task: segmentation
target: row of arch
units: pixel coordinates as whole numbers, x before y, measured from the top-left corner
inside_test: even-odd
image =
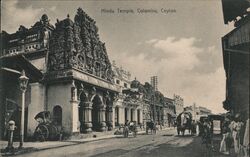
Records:
[[[84,92],[80,94],[80,102],[78,108],[79,119],[80,125],[80,132],[83,133],[90,131],[103,131],[107,129],[111,130],[113,126],[112,125],[112,110],[110,110],[110,108],[112,109],[112,104],[110,99],[106,99],[104,100],[101,96],[97,94],[92,96],[90,100],[90,102],[86,94]]]
[[[80,97],[80,101],[78,107],[78,114],[80,125],[80,131],[81,133],[85,133],[89,131],[104,131],[103,128],[106,129],[106,128],[110,130],[113,128],[113,110],[112,106],[104,104],[102,98],[98,95],[96,95],[92,97],[91,102],[88,102],[87,96],[85,94],[81,94]],[[124,111],[124,115],[118,112],[120,112],[118,105],[114,109],[114,116],[115,125],[117,125],[124,124],[126,120],[132,121],[136,121],[138,124],[141,123],[142,119],[141,118],[141,114],[142,114],[140,109],[137,110],[132,108],[124,108],[123,113]],[[53,121],[59,125],[62,125],[62,107],[58,105],[55,105],[53,109]],[[110,102],[106,102],[107,104],[111,104]],[[120,116],[125,116],[122,118],[120,118]],[[125,120],[121,122],[121,119]],[[134,113],[137,112],[136,114]]]

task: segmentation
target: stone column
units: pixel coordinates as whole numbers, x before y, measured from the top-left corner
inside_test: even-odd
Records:
[[[98,114],[98,118],[100,126],[100,131],[105,131],[106,129],[106,122],[105,115],[106,109],[105,105],[101,105],[103,106],[100,106]]]
[[[137,111],[138,113],[137,109],[133,109],[133,117],[134,117],[133,121],[137,121],[136,122],[138,125],[138,120]]]
[[[112,107],[112,112],[113,110],[112,115],[112,126],[115,127],[115,107]],[[119,116],[118,115],[118,117],[119,117]],[[119,121],[119,120],[118,119],[118,121]]]
[[[72,120],[72,133],[78,133],[80,132],[79,123],[78,106],[79,102],[80,101],[75,100],[71,100],[70,103],[72,107],[72,114],[71,112]]]
[[[130,121],[131,121],[131,108],[127,108],[127,120]],[[125,121],[126,121],[126,120],[125,119]]]
[[[111,106],[107,106],[106,110],[107,112],[107,120],[106,118],[107,126],[109,131],[113,129],[113,107]]]
[[[140,109],[140,122],[142,125],[143,121],[143,111],[144,110]]]
[[[117,121],[119,121],[119,125],[124,124],[125,124],[125,111],[124,107],[120,107],[120,105],[118,109],[119,109],[119,117],[118,115],[119,120]]]
[[[74,81],[72,81],[71,94],[71,98],[70,103],[72,107],[72,114],[71,112],[72,120],[72,127],[71,125],[72,129],[71,132],[74,133],[79,133],[80,130],[79,125],[79,120],[78,107],[79,101],[77,99],[77,89],[75,85]]]
[[[84,102],[83,105],[84,109],[83,113],[84,111],[84,123],[83,121],[84,125],[84,132],[88,133],[91,132],[92,132],[92,113],[91,115],[92,107],[92,102]]]

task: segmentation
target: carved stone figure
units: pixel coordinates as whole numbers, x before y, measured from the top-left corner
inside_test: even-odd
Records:
[[[61,21],[57,21],[55,30],[52,32],[52,36],[50,42],[50,49],[48,61],[49,63],[49,70],[61,70],[64,68],[69,68],[73,67],[83,71],[85,70],[90,73],[107,80],[111,82],[113,81],[113,72],[111,68],[111,64],[108,58],[105,46],[99,39],[98,29],[96,25],[94,20],[89,17],[81,8],[79,8],[73,22],[69,17]],[[44,17],[45,22],[47,17]]]

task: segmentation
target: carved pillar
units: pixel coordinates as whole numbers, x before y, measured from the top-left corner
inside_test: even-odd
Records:
[[[126,120],[125,119],[125,110],[124,106],[120,106],[122,107],[119,107],[119,124],[123,124],[124,125]]]
[[[105,105],[101,105],[103,106],[100,106],[98,114],[98,118],[100,126],[100,131],[105,131],[106,129],[106,122],[105,115],[106,109]]]
[[[109,131],[112,130],[113,126],[113,107],[111,106],[107,106],[106,110],[107,114],[107,120],[106,118],[107,126]]]
[[[76,88],[74,80],[72,81],[71,94],[71,98],[70,102],[72,109],[72,114],[71,112],[72,116],[71,114],[72,118],[72,133],[75,133],[80,131],[79,128],[79,122],[78,107],[79,101],[77,99],[77,88]]]
[[[92,102],[84,102],[84,123],[83,121],[84,125],[84,132],[88,133],[91,132],[92,132],[92,113],[91,115],[92,107]]]

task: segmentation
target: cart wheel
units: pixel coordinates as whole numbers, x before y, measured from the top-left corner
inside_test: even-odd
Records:
[[[48,126],[42,125],[40,125],[36,128],[35,133],[36,131],[36,135],[39,141],[44,141],[48,139],[49,135],[49,131],[47,127]]]

